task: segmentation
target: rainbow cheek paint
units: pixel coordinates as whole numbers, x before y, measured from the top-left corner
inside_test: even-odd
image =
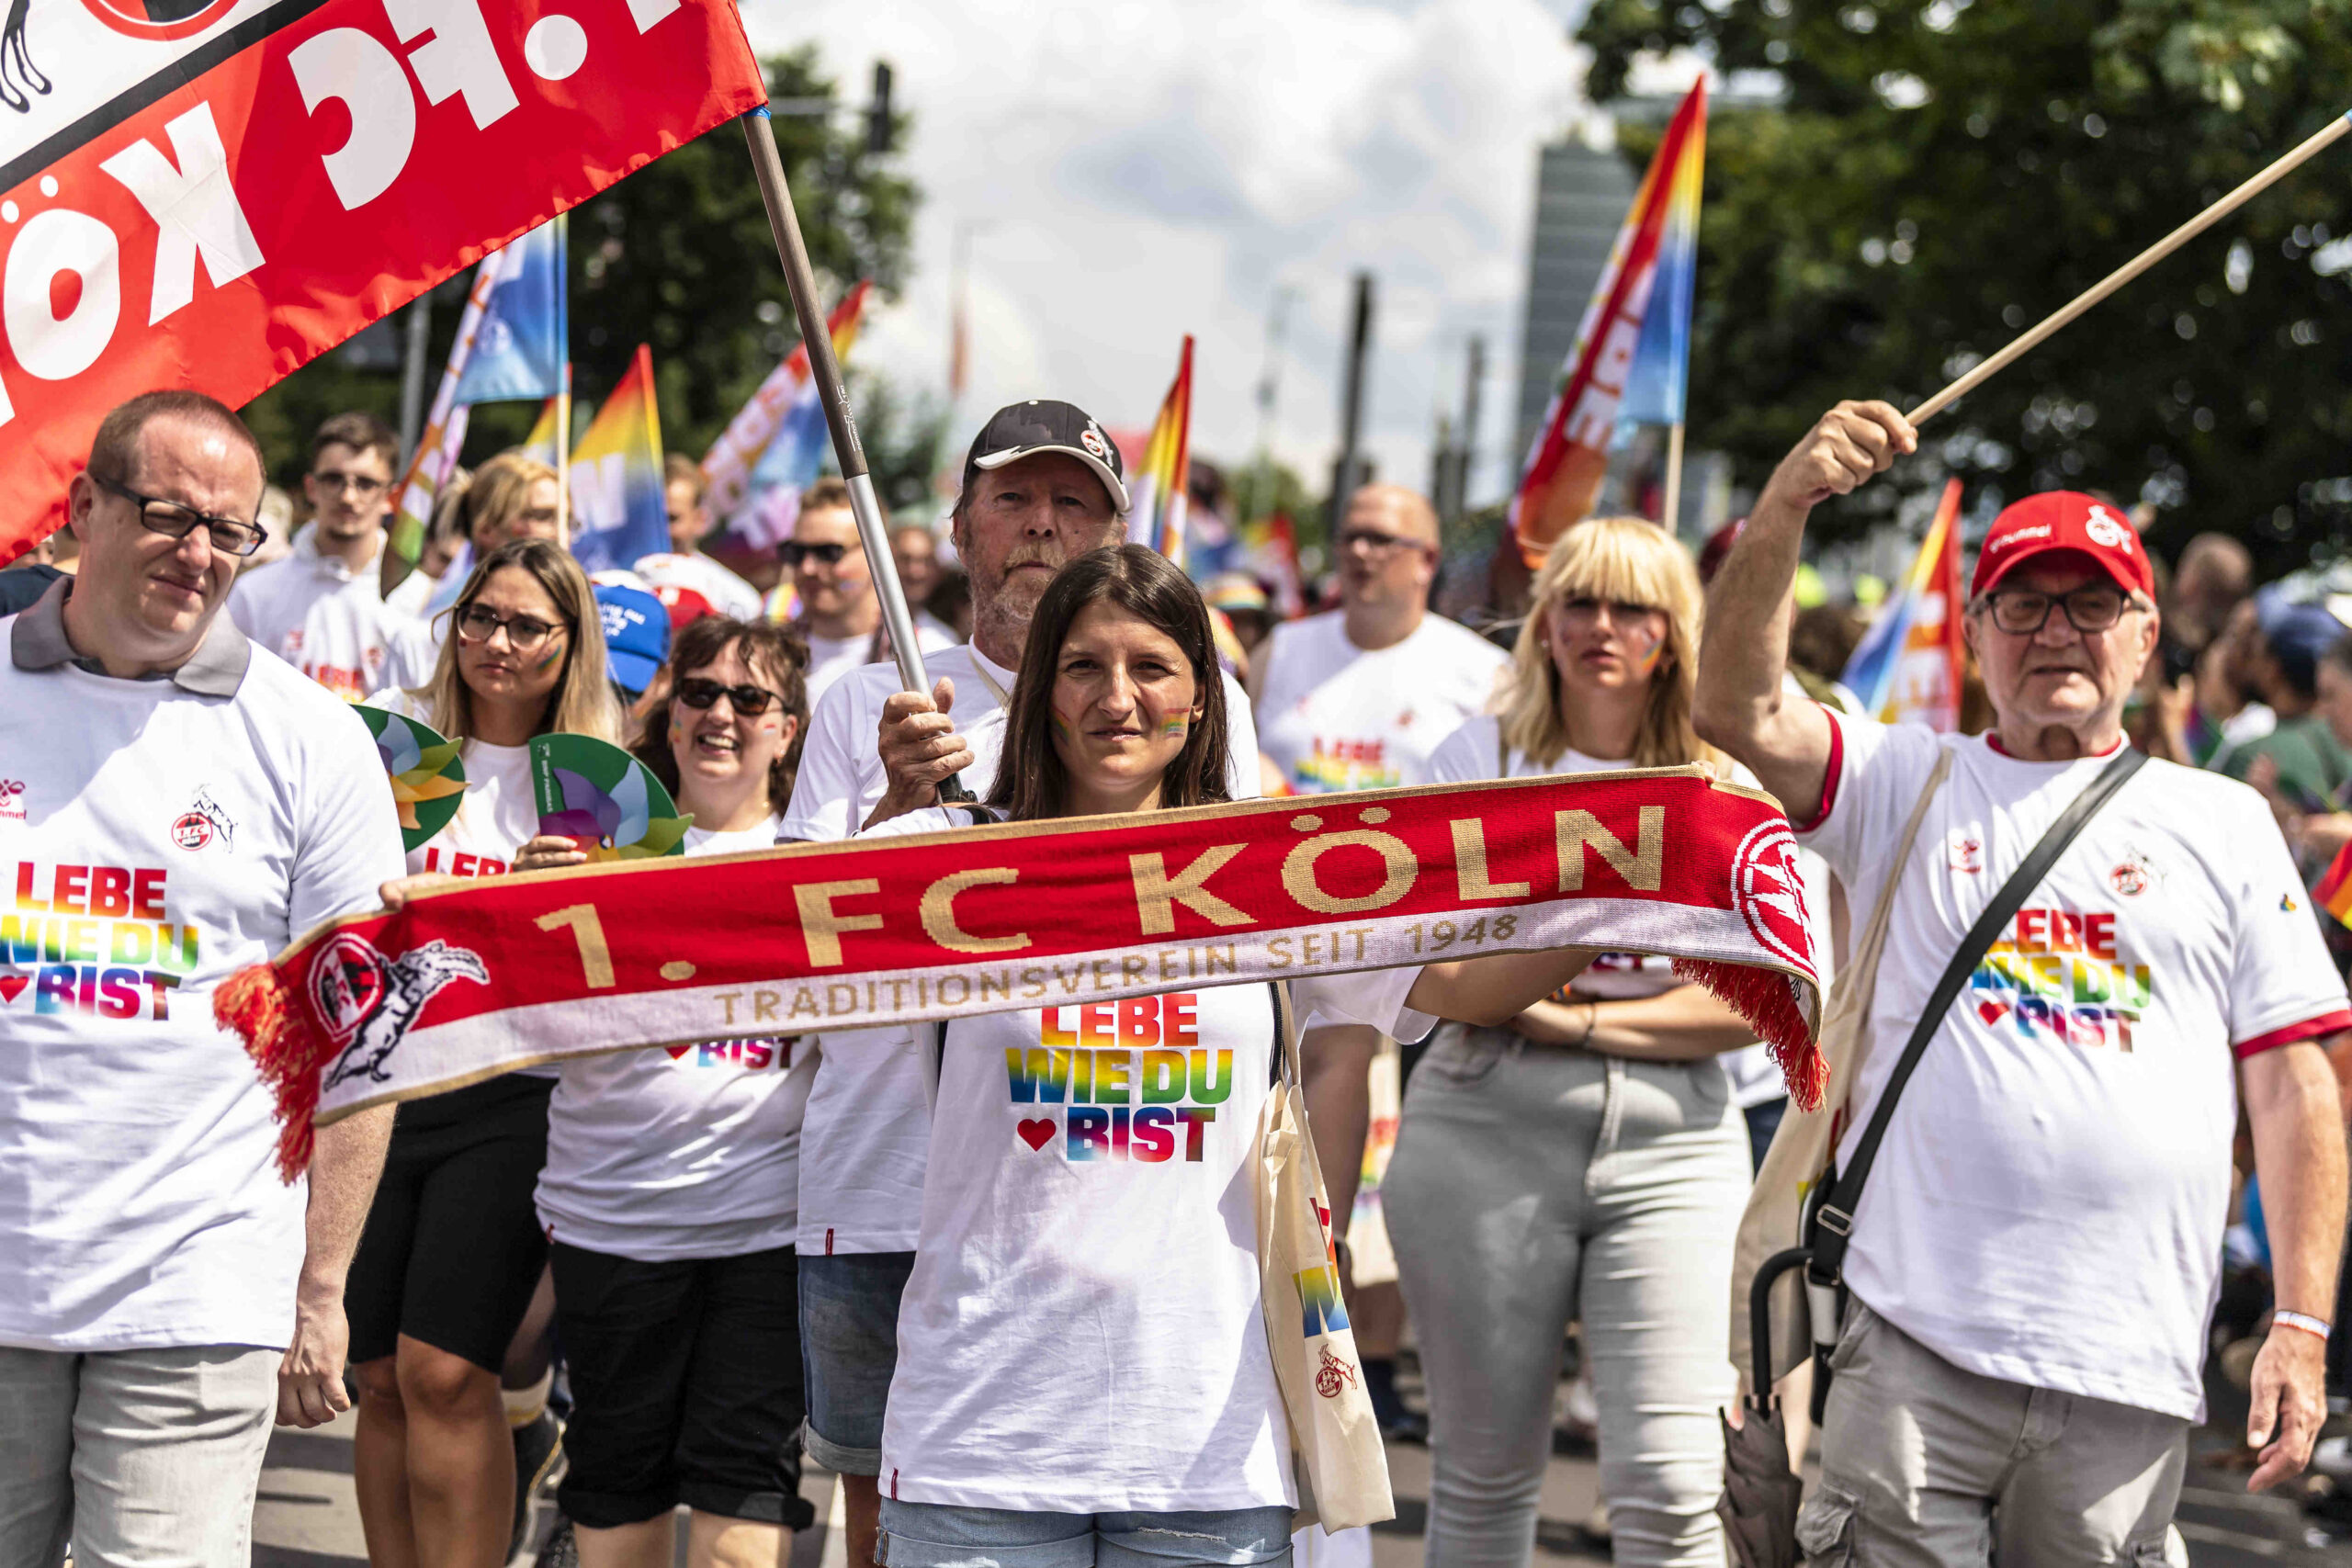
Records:
[[[1192,717],[1188,711],[1170,716],[1162,720],[1159,729],[1162,738],[1177,738],[1188,734]]]
[[[1653,674],[1660,663],[1664,648],[1663,638],[1644,632],[1634,639],[1635,649],[1634,660],[1634,673],[1645,678]]]

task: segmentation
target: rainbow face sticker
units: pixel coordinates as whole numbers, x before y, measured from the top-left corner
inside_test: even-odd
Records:
[[[1645,679],[1655,673],[1660,663],[1665,649],[1665,638],[1650,626],[1645,624],[1638,627],[1629,629],[1625,635],[1628,649],[1635,674]]]
[[[1163,739],[1181,738],[1187,735],[1191,727],[1193,716],[1188,710],[1169,716],[1161,721],[1159,733]]]

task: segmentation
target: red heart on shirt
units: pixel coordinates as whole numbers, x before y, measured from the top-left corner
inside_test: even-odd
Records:
[[[1056,1136],[1058,1129],[1057,1123],[1049,1119],[1040,1120],[1025,1120],[1018,1123],[1016,1131],[1021,1138],[1034,1150],[1041,1149]]]
[[[665,1047],[668,1054],[673,1061],[681,1058],[695,1047],[691,1043],[680,1043]]]
[[[11,1004],[30,982],[31,976],[24,975],[0,975],[0,1000]]]
[[[2012,1004],[2006,1002],[1984,1001],[1978,1004],[1977,1010],[1980,1018],[1987,1027],[1996,1025],[2011,1010]]]

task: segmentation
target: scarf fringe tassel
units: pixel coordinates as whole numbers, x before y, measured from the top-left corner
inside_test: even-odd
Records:
[[[280,1127],[276,1161],[282,1179],[290,1183],[306,1170],[313,1150],[313,1118],[319,1103],[321,1072],[331,1053],[328,1043],[308,1021],[294,995],[272,964],[263,962],[238,971],[215,989],[213,1010],[217,1024],[238,1033],[275,1100]]]
[[[1756,1032],[1782,1074],[1794,1106],[1811,1112],[1822,1107],[1829,1071],[1805,1024],[1790,979],[1780,972],[1708,960],[1675,958],[1671,966],[1678,977],[1702,985],[1728,1006]]]

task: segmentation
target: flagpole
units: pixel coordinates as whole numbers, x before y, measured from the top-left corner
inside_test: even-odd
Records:
[[[568,278],[568,213],[559,213],[556,218],[556,247],[555,272],[562,355],[557,399],[556,464],[560,537],[569,540],[571,534],[569,471],[571,437],[572,363],[569,356]]]
[[[928,694],[931,690],[910,613],[896,567],[811,267],[794,209],[767,107],[763,105],[743,115],[741,122],[808,356],[809,371],[827,421],[904,691]],[[972,797],[953,776],[938,787],[942,801],[969,801]]]
[[[556,462],[559,496],[559,523],[564,538],[570,538],[571,520],[569,499],[569,476],[571,415],[571,364],[567,358],[562,365],[562,373],[557,396]]]
[[[2078,317],[2352,130],[2352,115],[2342,116],[2216,201],[2024,334],[1911,411],[1905,417],[1915,425],[1939,412],[2052,336]]]
[[[1685,423],[1679,420],[1669,425],[1663,509],[1661,521],[1669,535],[1679,535],[1679,513],[1682,477],[1685,434]]]

